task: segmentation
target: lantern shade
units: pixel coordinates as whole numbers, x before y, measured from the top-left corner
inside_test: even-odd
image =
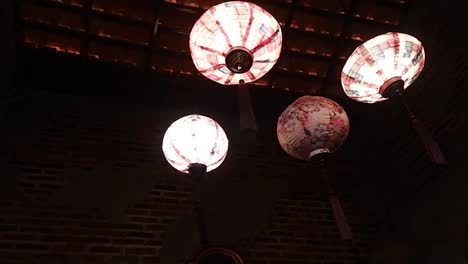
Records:
[[[190,164],[202,164],[207,166],[207,171],[210,171],[218,167],[224,160],[227,154],[228,146],[228,139],[222,127],[216,122],[210,118],[200,115],[190,115],[181,118],[172,123],[166,132],[163,139],[162,148],[166,159],[174,168],[187,174]]]
[[[424,48],[419,40],[407,34],[390,32],[371,39],[357,47],[348,59],[342,71],[341,80],[343,88],[348,97],[361,102],[374,103],[388,99],[383,94],[388,87],[397,82],[400,82],[401,89],[405,89],[418,77],[424,66],[425,58]]]
[[[280,145],[288,154],[298,159],[304,160],[308,160],[313,156],[320,153],[332,153],[342,145],[348,136],[349,130],[349,120],[347,114],[341,106],[332,100],[318,96],[303,96],[287,107],[278,120],[277,127],[277,134]]]
[[[190,34],[190,50],[193,61],[198,71],[208,78],[222,84],[238,84],[241,79],[247,83],[257,80],[267,73],[274,65],[280,56],[282,41],[281,27],[274,17],[261,7],[251,3],[239,1],[230,1],[212,7],[205,12],[194,25]],[[230,64],[236,66],[231,69]]]

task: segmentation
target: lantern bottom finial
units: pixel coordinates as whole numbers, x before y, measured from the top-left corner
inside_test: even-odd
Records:
[[[379,92],[384,98],[390,98],[398,96],[403,92],[404,88],[404,84],[405,84],[401,77],[393,77],[384,82],[384,84],[380,87]]]
[[[309,155],[309,159],[311,159],[315,156],[319,156],[331,153],[331,151],[327,148],[321,148],[316,150],[315,150],[310,153]]]
[[[189,166],[188,170],[191,176],[192,175],[195,179],[196,180],[201,180],[202,177],[206,174],[207,170],[207,166],[203,164],[197,163],[193,163]]]
[[[253,64],[253,57],[249,50],[243,47],[233,47],[227,54],[225,61],[227,68],[234,73],[238,73],[239,74],[247,72],[250,70]]]

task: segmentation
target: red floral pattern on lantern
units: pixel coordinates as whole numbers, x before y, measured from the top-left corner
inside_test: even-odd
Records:
[[[287,107],[278,120],[277,127],[277,134],[280,145],[288,154],[296,158],[304,160],[308,160],[314,155],[320,153],[336,151],[345,141],[349,133],[349,120],[347,114],[341,106],[332,100],[318,96],[303,96]]]
[[[277,61],[280,55],[282,43],[281,27],[272,15],[262,8],[252,3],[239,1],[230,1],[212,7],[205,12],[198,20],[195,24],[190,34],[190,48],[192,59],[198,71],[208,78],[222,84],[238,84],[240,80],[244,80],[246,83],[254,81],[260,78],[268,72],[274,65]],[[241,48],[249,52],[253,59],[253,64],[249,71],[242,73],[235,73],[228,69],[225,60],[228,52],[234,48]]]
[[[341,80],[344,91],[350,98],[361,102],[372,103],[387,100],[378,92],[385,82],[391,78],[398,77],[403,80],[405,89],[417,78],[424,67],[425,57],[424,48],[419,40],[407,34],[390,32],[371,39],[357,47],[348,59],[342,71]]]

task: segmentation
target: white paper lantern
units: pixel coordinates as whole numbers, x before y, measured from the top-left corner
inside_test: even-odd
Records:
[[[227,154],[228,148],[228,140],[224,131],[220,125],[212,119],[201,115],[190,115],[181,118],[174,122],[167,130],[163,139],[162,148],[166,159],[174,168],[187,174],[190,164],[202,164],[207,166],[207,172],[217,168],[224,160]]]
[[[262,8],[252,3],[240,1],[229,1],[212,7],[205,12],[194,25],[190,34],[190,48],[192,59],[198,71],[208,78],[222,84],[238,84],[242,80],[247,83],[257,80],[267,73],[277,61],[281,52],[282,40],[281,27],[272,15]]]
[[[369,103],[373,103],[385,100],[388,98],[384,93],[392,91],[389,87],[401,89],[406,89],[417,78],[424,67],[425,57],[424,48],[419,40],[409,35],[395,32],[390,32],[371,39],[357,47],[348,59],[342,71],[341,80],[343,88],[349,98],[362,102]]]

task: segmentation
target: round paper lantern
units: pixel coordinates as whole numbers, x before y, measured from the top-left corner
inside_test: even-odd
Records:
[[[371,103],[382,101],[405,89],[418,77],[424,66],[425,58],[424,48],[419,40],[407,34],[390,32],[371,39],[357,47],[348,59],[343,69],[341,79],[342,85],[345,92],[349,97],[360,102]]]
[[[280,145],[288,154],[298,159],[304,160],[308,160],[313,156],[320,153],[329,153],[333,152],[341,146],[347,138],[349,131],[349,120],[345,111],[339,104],[329,99],[318,96],[303,96],[287,107],[278,119],[277,128],[277,134]]]
[[[222,127],[216,122],[210,118],[200,115],[190,115],[181,118],[174,122],[167,130],[163,139],[162,148],[166,159],[174,168],[182,172],[187,173],[191,164],[202,164],[206,166],[207,172],[217,168],[224,160],[227,154],[228,146],[228,139]]]
[[[267,73],[274,65],[280,56],[282,41],[281,27],[274,17],[262,8],[252,3],[239,1],[230,1],[212,7],[205,12],[194,25],[190,34],[190,48],[192,59],[198,71],[208,78],[222,84],[238,84],[242,80],[247,83],[257,80]]]

